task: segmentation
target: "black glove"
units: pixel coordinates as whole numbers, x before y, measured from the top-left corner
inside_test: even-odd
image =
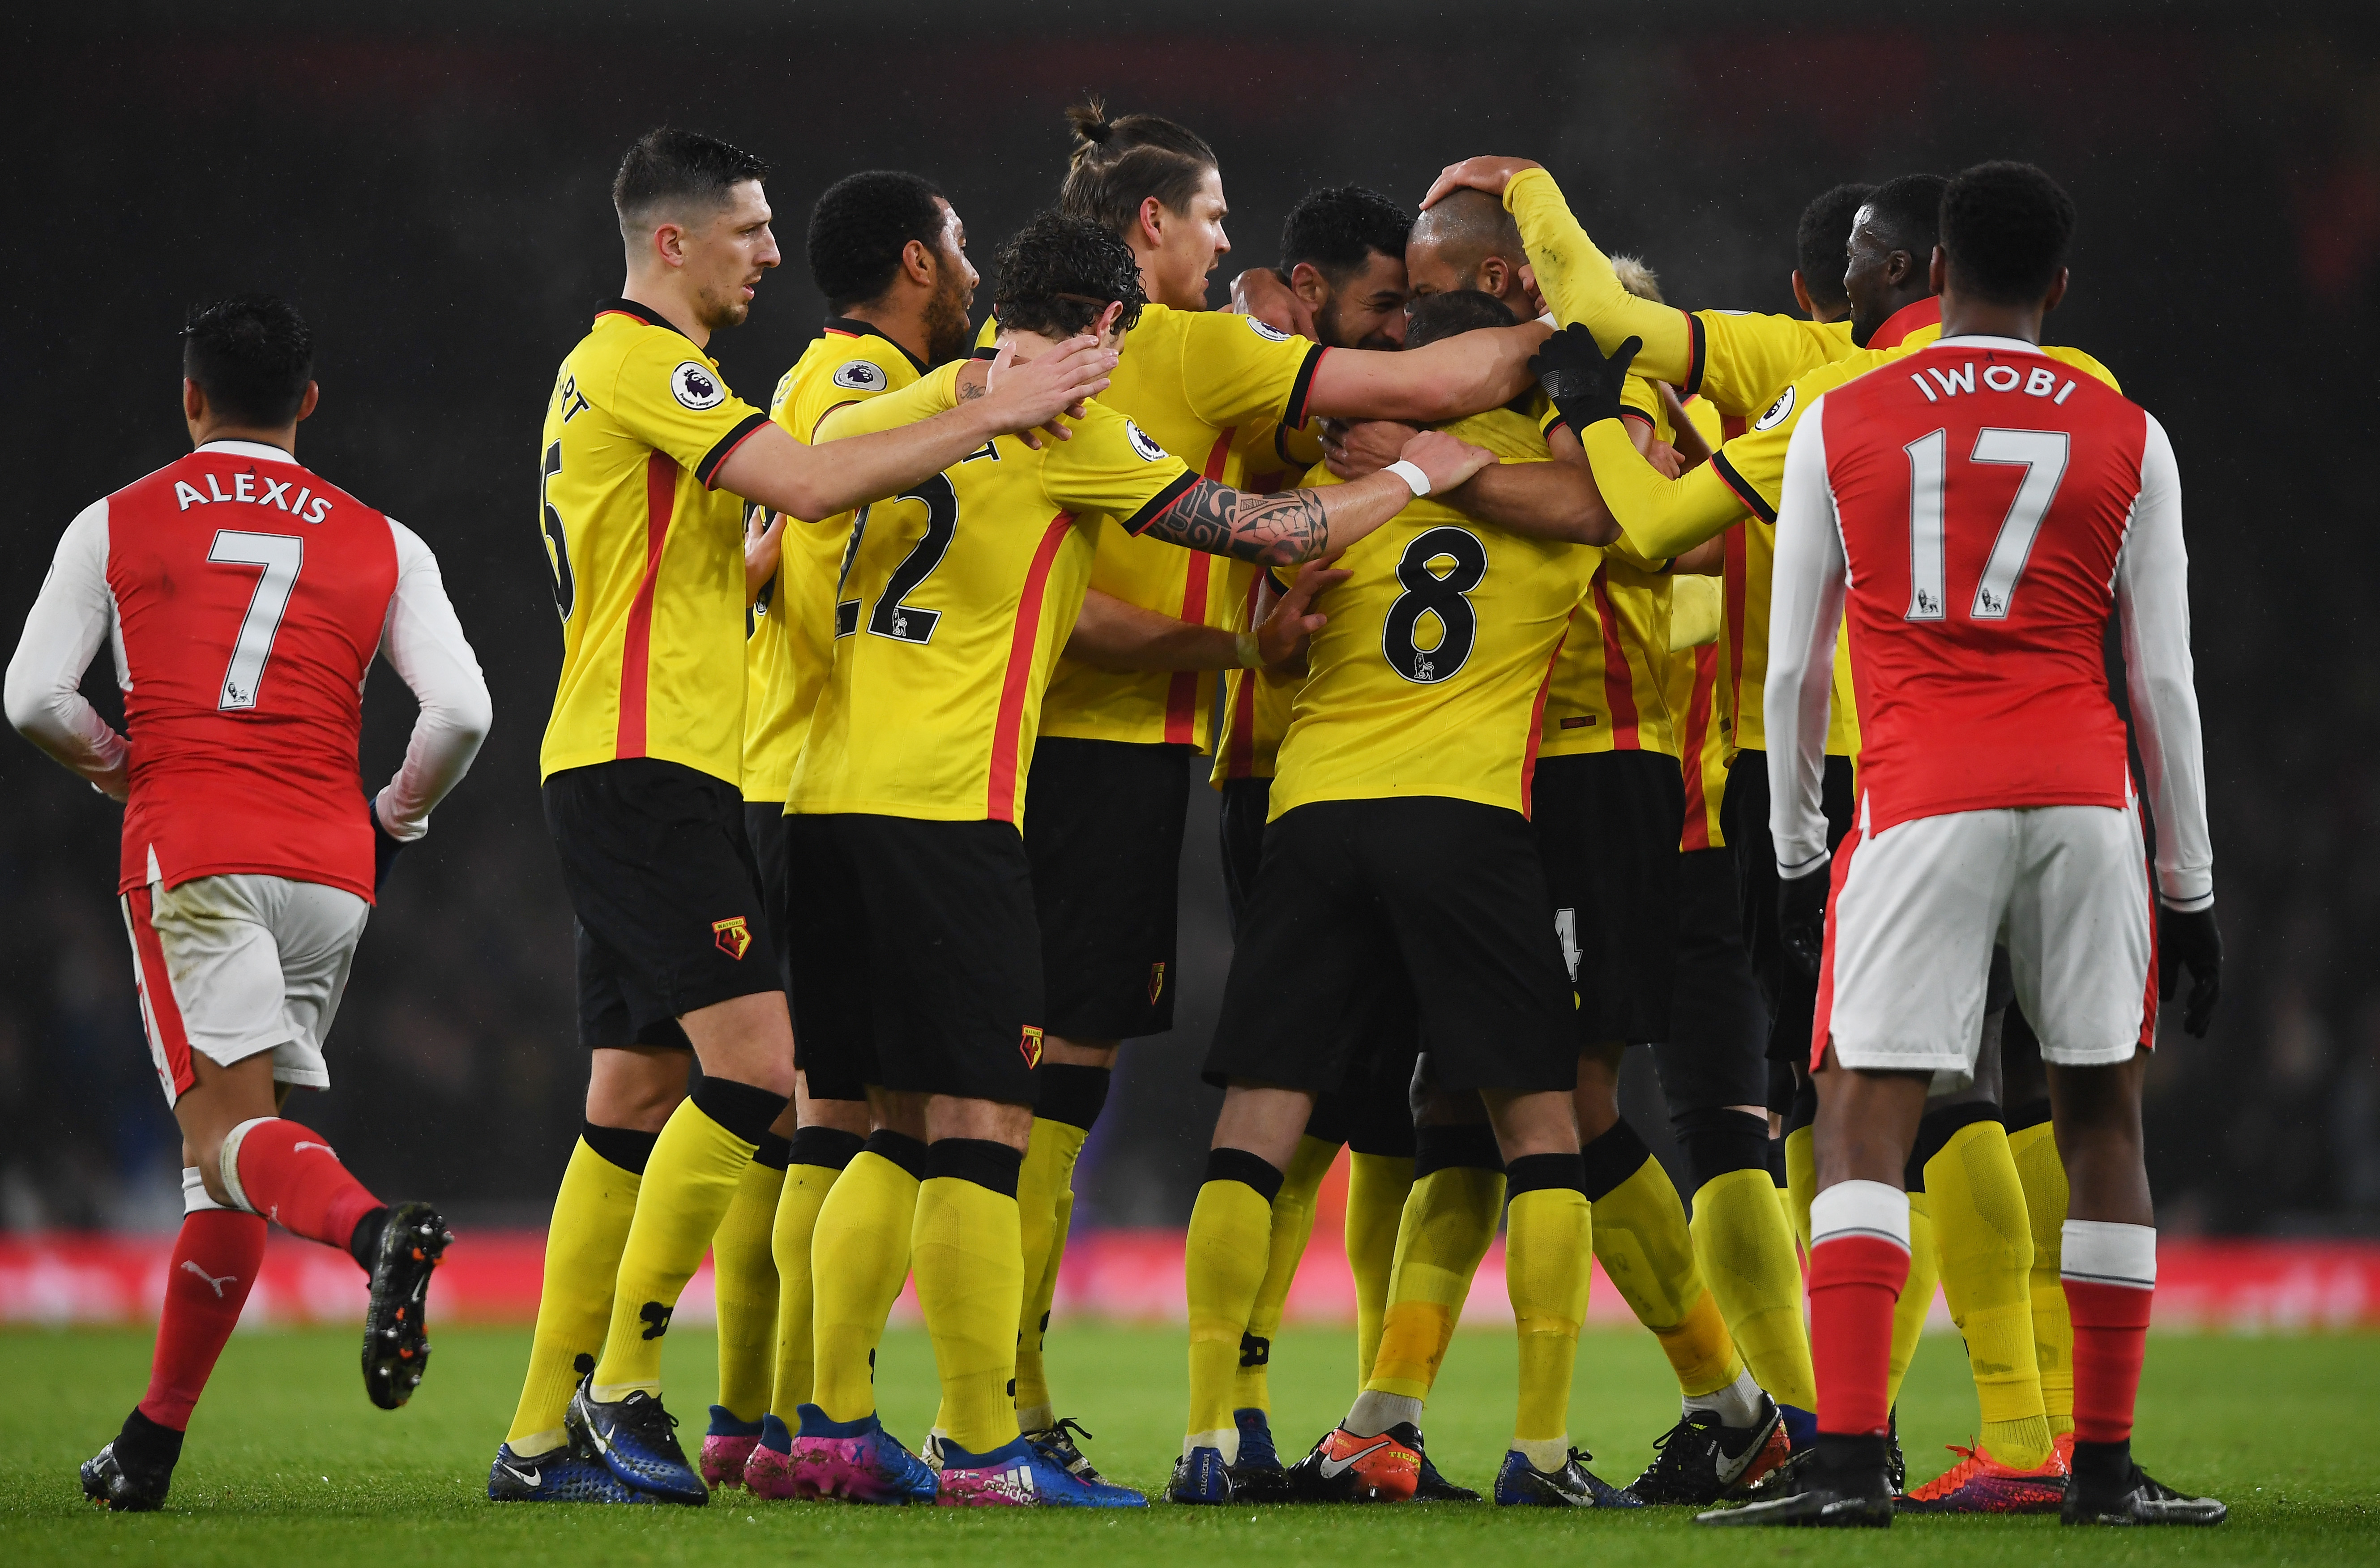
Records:
[[[408,845],[389,833],[378,817],[376,803],[367,803],[374,837],[375,878],[375,895],[384,889],[385,880],[395,860]]]
[[[1815,979],[1819,971],[1824,947],[1827,905],[1830,881],[1830,859],[1822,857],[1814,868],[1795,878],[1780,878],[1779,888],[1779,914],[1781,942],[1788,961],[1804,979]]]
[[[1643,346],[1641,338],[1628,337],[1607,359],[1585,325],[1574,323],[1548,336],[1528,366],[1573,433],[1583,438],[1590,424],[1619,417],[1630,364]]]
[[[2192,984],[2184,1003],[2182,1027],[2192,1038],[2204,1038],[2210,1027],[2212,1015],[2219,999],[2222,945],[2212,906],[2193,912],[2177,911],[2159,904],[2157,937],[2160,1000],[2169,1000],[2175,995],[2184,967],[2190,971]]]

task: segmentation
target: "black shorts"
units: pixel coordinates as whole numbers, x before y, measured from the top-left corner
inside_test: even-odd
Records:
[[[1575,1083],[1577,1042],[1541,864],[1528,822],[1516,812],[1442,796],[1308,803],[1269,825],[1256,891],[1241,928],[1205,1076],[1211,1084],[1252,1080],[1320,1094],[1342,1087],[1366,1040],[1379,1039],[1384,1020],[1367,1017],[1364,1001],[1387,995],[1401,977],[1408,987],[1440,1082],[1450,1088],[1570,1091]]]
[[[735,997],[781,989],[775,942],[746,829],[740,791],[726,783],[683,765],[655,759],[625,759],[560,772],[546,779],[541,791],[545,819],[558,853],[565,891],[575,913],[580,1040],[589,1049],[643,1045],[689,1047],[677,1017]]]
[[[1076,1042],[1120,1040],[1164,1033],[1172,1027],[1179,875],[1193,749],[1184,746],[1046,736],[1038,741],[1028,780],[1026,841],[1040,928],[1049,1032]]]
[[[1776,859],[1770,827],[1770,800],[1765,751],[1743,750],[1730,763],[1721,808],[1722,832],[1737,858],[1745,947],[1770,1012],[1768,1059],[1808,1064],[1815,1005],[1815,980],[1801,978],[1786,959],[1779,931]],[[1825,760],[1821,797],[1830,852],[1851,827],[1854,805],[1851,760],[1829,755]]]
[[[1033,1105],[1043,1038],[1040,954],[1029,868],[1016,830],[1008,822],[928,820],[865,814],[794,815],[786,819],[787,857],[796,882],[789,915],[798,1065],[807,1073],[813,1098],[857,1099],[859,1086]]]
[[[1668,1039],[1675,976],[1679,842],[1683,823],[1683,783],[1678,759],[1658,752],[1617,751],[1539,759],[1535,774],[1533,821],[1575,993],[1577,1039],[1583,1046],[1615,1040],[1637,1045]]]
[[[788,876],[784,837],[783,804],[746,801],[744,808],[746,833],[760,881],[764,909],[772,938],[781,982],[791,992],[791,967],[784,947],[787,930]]]
[[[1744,950],[1736,865],[1730,849],[1720,847],[1683,852],[1679,857],[1675,989],[1669,1039],[1655,1046],[1654,1058],[1671,1117],[1694,1112],[1768,1103],[1768,1064],[1764,1059],[1768,1029],[1767,1011]]]
[[[1220,789],[1219,829],[1220,862],[1232,927],[1235,932],[1253,892],[1261,857],[1271,781],[1269,777],[1225,780]]]

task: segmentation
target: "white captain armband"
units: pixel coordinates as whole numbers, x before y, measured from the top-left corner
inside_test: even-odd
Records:
[[[1430,482],[1425,471],[1417,465],[1408,460],[1400,459],[1386,466],[1384,471],[1395,474],[1406,483],[1416,499],[1428,495],[1431,490]]]

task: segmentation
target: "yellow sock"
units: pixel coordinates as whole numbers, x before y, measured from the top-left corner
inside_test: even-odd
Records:
[[[1243,1338],[1273,1256],[1274,1204],[1258,1186],[1239,1175],[1220,1174],[1212,1165],[1195,1203],[1185,1249],[1185,1292],[1188,1318],[1189,1447],[1217,1447],[1230,1463],[1236,1458],[1236,1428],[1232,1414]],[[1265,1179],[1271,1167],[1244,1151],[1220,1149],[1248,1161],[1244,1175]]]
[[[2028,1285],[2034,1260],[2030,1218],[2004,1127],[1996,1119],[1961,1126],[1926,1164],[1925,1176],[1944,1295],[1965,1339],[1981,1416],[1981,1441],[1997,1461],[2022,1469],[2037,1468],[2049,1455],[2050,1437],[2034,1350],[2034,1329]]]
[[[757,1139],[783,1108],[783,1099],[731,1080],[712,1076],[675,1109],[655,1143],[621,1258],[608,1333],[592,1381],[597,1399],[616,1401],[635,1390],[659,1394],[662,1340],[679,1295],[708,1249],[757,1149]],[[705,1103],[744,1110],[756,1136],[744,1137],[713,1117]],[[760,1116],[751,1106],[771,1100],[776,1105]]]
[[[1453,1165],[1416,1179],[1403,1211],[1392,1264],[1390,1300],[1384,1311],[1379,1348],[1366,1390],[1427,1399],[1479,1264],[1494,1236],[1506,1185],[1501,1172]]]
[[[2010,1149],[2023,1188],[2034,1247],[2029,1290],[2036,1362],[2046,1419],[2053,1438],[2073,1432],[2073,1331],[2061,1281],[2062,1229],[2068,1209],[2069,1186],[2049,1121],[2046,1119],[2009,1134]]]
[[[815,1163],[797,1159],[788,1165],[782,1185],[771,1241],[779,1281],[774,1373],[769,1409],[790,1428],[798,1428],[798,1406],[813,1400],[814,1331],[812,1268],[815,1228],[824,1201],[843,1173],[844,1165]],[[846,1149],[859,1140],[846,1133],[836,1141]],[[805,1133],[827,1132],[832,1129],[805,1129]]]
[[[1357,1306],[1357,1387],[1359,1392],[1369,1377],[1378,1351],[1402,1212],[1414,1185],[1412,1158],[1351,1152],[1344,1228],[1344,1245]]]
[[[1270,1342],[1279,1330],[1289,1294],[1313,1230],[1318,1192],[1339,1153],[1341,1145],[1302,1136],[1272,1203],[1269,1260],[1247,1319],[1245,1335],[1241,1345],[1232,1395],[1233,1408],[1269,1411],[1268,1367]]]
[[[1812,1127],[1802,1127],[1788,1134],[1784,1139],[1787,1174],[1786,1202],[1791,1223],[1805,1257],[1811,1246],[1810,1208],[1815,1193],[1814,1135]]]
[[[528,1373],[506,1440],[524,1458],[555,1450],[565,1440],[565,1412],[579,1377],[576,1359],[600,1351],[611,1314],[614,1281],[636,1208],[642,1176],[599,1155],[583,1138],[575,1145],[554,1203],[544,1253],[543,1276]],[[643,1135],[626,1135],[640,1144]]]
[[[769,1406],[773,1378],[780,1284],[771,1249],[775,1213],[784,1183],[784,1139],[771,1137],[746,1169],[711,1244],[716,1297],[719,1385],[717,1403],[741,1422],[757,1422]]]
[[[1035,1117],[1018,1182],[1017,1201],[1021,1227],[1024,1292],[1015,1357],[1016,1405],[1028,1428],[1050,1425],[1050,1400],[1043,1362],[1043,1345],[1065,1237],[1064,1220],[1071,1215],[1071,1175],[1088,1132],[1083,1125]]]
[[[857,1421],[875,1411],[874,1362],[887,1317],[911,1270],[911,1247],[921,1184],[903,1164],[870,1148],[854,1158],[823,1200],[814,1226],[811,1275],[815,1365],[812,1400],[832,1421]],[[914,1139],[901,1138],[905,1156],[923,1157]]]
[[[1657,1334],[1686,1396],[1694,1397],[1729,1387],[1744,1370],[1744,1365],[1700,1272],[1682,1202],[1665,1170],[1648,1153],[1625,1179],[1593,1199],[1595,1255],[1638,1319]]]
[[[931,1175],[918,1186],[912,1253],[919,1303],[934,1352],[941,1390],[941,1427],[959,1447],[979,1455],[1013,1442],[1019,1434],[1012,1389],[1024,1277],[1019,1211],[1015,1197],[959,1175]]]
[[[1815,1380],[1803,1310],[1803,1282],[1791,1235],[1770,1173],[1763,1168],[1725,1173],[1705,1184],[1695,1196],[1690,1227],[1697,1258],[1730,1332],[1757,1382],[1779,1404],[1815,1410]]]
[[[1911,1261],[1908,1278],[1896,1303],[1888,1362],[1888,1404],[1897,1404],[1898,1395],[1932,1306],[1938,1282],[1938,1260],[1928,1193],[1912,1192],[1907,1195],[1911,1214]]]
[[[1512,1199],[1507,1217],[1506,1273],[1518,1334],[1519,1373],[1514,1447],[1568,1439],[1568,1410],[1580,1329],[1585,1317],[1589,1295],[1591,1224],[1590,1208],[1583,1193],[1568,1186],[1526,1190]]]

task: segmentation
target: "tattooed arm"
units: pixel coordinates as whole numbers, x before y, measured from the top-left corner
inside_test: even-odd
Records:
[[[1345,484],[1266,494],[1245,492],[1203,479],[1196,480],[1138,531],[1193,549],[1253,561],[1269,566],[1289,566],[1342,552],[1393,517],[1415,494],[1401,474],[1384,470]],[[1401,456],[1424,470],[1433,492],[1457,486],[1496,460],[1492,454],[1441,432],[1421,432],[1404,445]]]

